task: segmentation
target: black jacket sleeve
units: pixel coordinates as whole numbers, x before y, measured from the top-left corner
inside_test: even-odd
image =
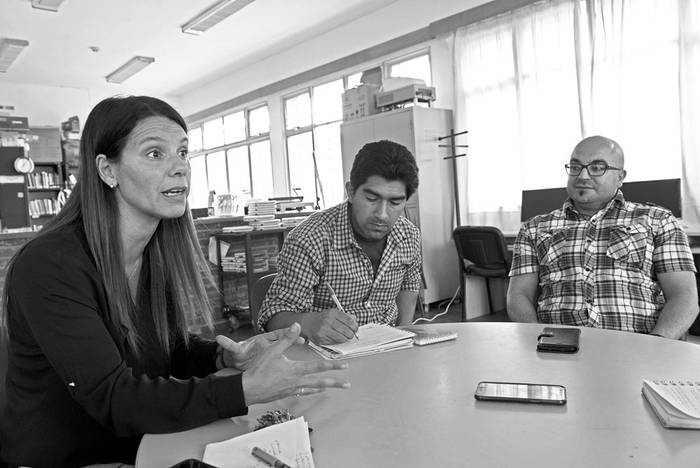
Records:
[[[182,379],[188,378],[193,376],[202,378],[214,373],[217,371],[215,362],[218,345],[215,341],[211,341],[203,339],[196,335],[190,333],[189,341],[186,345],[184,339],[180,338],[176,341],[175,345],[171,354],[171,372],[173,376]]]

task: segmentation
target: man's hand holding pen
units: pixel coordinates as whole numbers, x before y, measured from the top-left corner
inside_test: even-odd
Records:
[[[344,342],[355,338],[358,327],[355,317],[337,308],[332,308],[317,312],[305,313],[303,319],[300,321],[302,329],[302,335],[317,344],[335,344]]]

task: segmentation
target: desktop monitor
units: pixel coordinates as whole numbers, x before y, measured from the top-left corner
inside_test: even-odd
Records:
[[[676,218],[681,218],[681,196],[680,179],[664,179],[656,180],[623,183],[622,190],[626,200],[638,202],[646,202],[655,204],[670,210]],[[551,189],[529,190],[522,191],[521,221],[525,221],[537,215],[546,213],[561,207],[568,195],[565,188],[549,188]]]

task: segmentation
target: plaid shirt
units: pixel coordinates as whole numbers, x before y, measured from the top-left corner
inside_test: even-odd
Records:
[[[622,191],[617,194],[604,209],[589,218],[578,213],[569,198],[561,208],[545,215],[536,216],[524,223],[516,239],[513,262],[510,276],[538,272],[541,291],[537,306],[538,322],[596,327],[645,333],[651,332],[665,303],[662,291],[657,279],[657,274],[678,271],[696,271],[687,238],[677,219],[666,209],[656,206],[625,201]]]
[[[345,311],[355,316],[359,324],[378,323],[395,324],[398,314],[396,299],[401,290],[418,291],[422,284],[421,274],[422,266],[420,231],[403,216],[399,217],[388,235],[387,242],[375,277],[370,259],[355,240],[349,217],[348,201],[311,216],[287,236],[279,256],[278,272],[262,305],[258,324],[262,330],[272,316],[280,312],[318,312],[335,306],[328,290],[324,285],[326,281],[331,285]]]

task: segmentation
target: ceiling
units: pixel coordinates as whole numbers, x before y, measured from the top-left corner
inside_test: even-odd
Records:
[[[397,0],[257,0],[199,36],[182,33],[180,27],[218,0],[65,0],[57,13],[32,8],[30,0],[0,0],[0,36],[26,40],[30,43],[6,73],[0,73],[0,84],[30,84],[85,89],[98,94],[132,93],[179,96],[195,88],[368,14]],[[121,84],[107,83],[103,78],[135,55],[154,56],[155,62]],[[100,48],[96,53],[91,47]]]

